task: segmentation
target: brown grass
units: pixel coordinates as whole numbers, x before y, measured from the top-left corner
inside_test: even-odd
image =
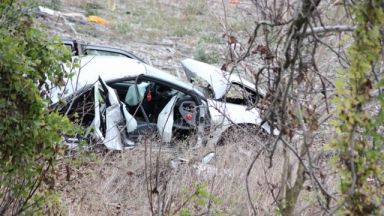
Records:
[[[261,149],[254,137],[248,136],[240,141],[237,136],[235,143],[228,138],[224,146],[212,147],[203,147],[196,150],[181,148],[185,150],[178,150],[164,147],[159,153],[158,147],[153,146],[152,152],[148,143],[147,148],[143,144],[137,148],[119,153],[113,152],[98,155],[96,160],[92,160],[78,167],[70,166],[71,176],[69,181],[62,178],[58,186],[63,188],[61,192],[65,215],[151,215],[147,184],[150,180],[151,193],[154,212],[159,211],[159,202],[165,206],[164,215],[179,215],[182,208],[186,209],[194,215],[198,215],[207,212],[208,206],[208,199],[195,197],[189,200],[196,191],[197,185],[204,185],[203,187],[213,200],[210,208],[214,215],[252,215],[253,211],[248,199],[245,180],[247,171],[257,152]],[[281,150],[278,150],[274,156],[272,168],[268,168],[269,162],[267,155],[263,153],[256,162],[250,174],[249,181],[250,194],[258,213],[262,215],[275,214],[276,206],[271,191],[277,195],[282,172],[283,162]],[[317,209],[315,198],[311,192],[303,191],[297,210],[300,214],[313,212]],[[207,164],[201,163],[201,159],[209,152],[215,152],[216,158]],[[175,169],[170,166],[170,160],[183,157],[187,162],[181,164]],[[159,155],[159,163],[155,162]],[[66,175],[66,170],[61,175]]]

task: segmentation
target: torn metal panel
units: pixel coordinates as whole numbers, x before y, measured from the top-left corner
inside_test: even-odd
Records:
[[[211,162],[214,158],[216,156],[214,152],[211,152],[207,154],[202,158],[201,162],[204,164],[207,164]]]
[[[178,98],[178,95],[174,95],[170,100],[164,108],[160,113],[158,117],[157,128],[163,142],[170,142],[172,138],[172,129],[174,121],[174,107],[176,102]]]
[[[109,149],[117,150],[121,150],[123,149],[123,145],[121,139],[121,132],[118,126],[122,123],[123,118],[122,113],[121,113],[119,104],[115,104],[106,108],[106,132],[104,141],[104,145]]]
[[[101,77],[99,77],[99,81],[101,86],[104,91],[104,93],[107,97],[107,105],[112,106],[118,104],[120,104],[118,97],[114,91],[114,89],[113,89],[106,84]]]
[[[124,104],[120,102],[114,90],[110,87],[100,78],[98,83],[94,87],[95,113],[95,117],[93,123],[97,137],[102,140],[104,144],[108,149],[115,150],[122,150],[125,143],[133,143],[121,134],[126,132],[128,133],[136,130],[137,126],[137,121],[128,112]],[[102,94],[105,96],[104,102],[107,106],[105,112],[105,135],[102,134],[101,128],[103,123],[101,117],[103,114],[104,110],[100,109]],[[99,92],[101,87],[103,89],[103,93]],[[126,139],[128,140],[123,140],[123,138]]]
[[[186,59],[182,61],[182,65],[188,78],[188,79],[192,80],[196,78],[200,78],[207,82],[211,86],[214,93],[214,99],[220,99],[224,97],[230,87],[231,84],[237,84],[245,87],[255,92],[256,92],[255,84],[252,82],[234,73],[230,74],[225,71],[223,71],[216,67],[202,62],[191,59]],[[257,91],[259,95],[265,96],[266,92],[258,87]]]
[[[129,133],[135,131],[137,128],[137,122],[135,118],[128,112],[125,104],[121,103],[121,108],[123,112],[123,117],[125,118],[126,126],[126,131]]]
[[[187,77],[191,80],[195,79],[196,78],[201,78],[205,80],[212,88],[214,92],[214,97],[215,99],[219,99],[223,97],[230,86],[229,80],[228,79],[221,70],[215,67],[205,63],[193,60],[194,59],[186,59],[182,61],[182,65],[186,73]]]
[[[216,144],[223,132],[231,126],[234,125],[244,124],[259,125],[263,122],[258,111],[256,108],[251,109],[247,109],[246,106],[228,103],[225,103],[209,99],[208,102],[209,109],[211,116],[212,139],[208,143]],[[275,128],[272,132],[270,125],[266,122],[261,126],[268,134],[278,135],[279,131]]]
[[[100,106],[101,106],[100,100],[101,96],[100,94],[98,85],[95,85],[94,88],[94,112],[95,116],[93,121],[92,124],[94,131],[93,137],[96,139],[104,140],[104,137],[101,130],[101,110]]]
[[[202,146],[204,141],[204,132],[206,124],[206,118],[208,114],[208,110],[206,108],[206,104],[202,105],[204,106],[200,106],[198,107],[199,111],[198,121],[197,130],[197,139],[196,144],[192,147],[194,148],[198,148]]]
[[[220,108],[219,112],[222,114],[230,121],[229,124],[245,124],[260,125],[262,122],[259,112],[256,108],[249,109],[245,106],[234,104],[228,103],[224,103],[216,101],[208,100],[211,104],[210,108],[215,108],[219,107]],[[267,122],[260,126],[269,134],[278,135],[279,131],[275,129],[271,132],[271,128]]]

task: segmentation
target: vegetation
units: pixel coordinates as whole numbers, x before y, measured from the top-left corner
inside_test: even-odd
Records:
[[[266,91],[266,95],[254,104],[250,101],[248,108],[258,107],[263,118],[281,132],[277,137],[260,139],[254,134],[234,127],[233,140],[227,138],[223,146],[209,146],[198,149],[186,149],[189,143],[177,143],[177,150],[157,151],[158,140],[143,140],[143,145],[133,150],[120,153],[96,154],[65,165],[65,172],[55,173],[55,162],[62,152],[62,134],[70,133],[72,128],[68,120],[47,107],[48,101],[42,98],[49,90],[44,83],[48,80],[54,84],[59,84],[64,76],[58,62],[66,62],[69,57],[56,39],[50,40],[38,28],[19,1],[5,0],[0,6],[0,214],[32,214],[55,213],[51,207],[60,201],[66,203],[64,211],[80,215],[270,215],[309,215],[313,214],[368,215],[382,215],[384,198],[384,111],[383,37],[384,13],[382,0],[340,1],[328,2],[319,0],[279,1],[260,0],[238,1],[205,0],[189,1],[134,0],[128,1],[100,0],[60,1],[38,0],[55,9],[70,9],[85,15],[98,15],[110,21],[110,26],[100,26],[68,21],[75,30],[73,36],[89,42],[96,39],[112,45],[134,51],[146,57],[151,54],[154,66],[179,71],[179,60],[188,56],[212,64],[219,64],[223,70],[234,71],[253,79],[257,87]],[[206,165],[200,161],[209,152],[215,152],[215,158]],[[59,196],[52,190],[57,183],[64,189]],[[178,159],[183,159],[174,167],[169,164]]]
[[[7,214],[11,215],[26,214],[41,214],[58,201],[52,190],[55,186],[54,171],[57,156],[62,154],[62,135],[71,132],[71,124],[68,119],[48,108],[48,100],[43,99],[43,96],[49,93],[48,81],[53,86],[60,84],[61,80],[66,76],[61,68],[61,64],[69,60],[70,55],[57,38],[51,40],[35,26],[31,16],[23,9],[23,5],[20,1],[4,0],[0,4],[0,132],[0,215]]]
[[[219,54],[211,51],[207,51],[206,45],[205,47],[204,44],[200,43],[196,48],[194,54],[194,59],[196,59],[196,60],[210,64],[217,64],[219,61]]]
[[[336,83],[337,92],[338,96],[335,98],[336,108],[336,119],[335,128],[339,134],[338,139],[334,141],[332,146],[338,152],[337,157],[337,162],[340,174],[340,188],[343,200],[341,213],[349,215],[379,215],[384,214],[383,204],[384,192],[384,166],[383,162],[384,154],[384,138],[380,128],[384,122],[384,95],[381,90],[384,86],[384,79],[378,82],[372,81],[373,77],[370,75],[376,72],[375,66],[380,58],[382,50],[382,42],[383,36],[380,30],[384,25],[384,9],[381,1],[368,0],[360,2],[352,8],[353,13],[355,17],[357,28],[354,33],[354,43],[348,48],[350,64],[348,70],[341,70],[342,75]],[[367,111],[372,104],[380,107],[377,114]],[[371,94],[374,88],[380,89],[377,94]]]
[[[254,10],[258,17],[253,34],[247,39],[245,51],[239,52],[234,48],[230,47],[225,67],[229,71],[233,68],[238,67],[239,63],[255,77],[257,86],[263,86],[268,91],[267,96],[258,104],[264,114],[264,119],[282,131],[278,138],[282,142],[265,143],[264,151],[270,154],[269,158],[280,157],[275,155],[275,149],[282,145],[284,165],[277,191],[271,190],[271,194],[277,194],[275,198],[278,213],[284,215],[296,215],[305,190],[312,190],[319,209],[330,214],[336,212],[349,215],[381,214],[384,197],[383,182],[384,165],[383,160],[383,116],[382,91],[383,75],[382,64],[384,12],[382,1],[366,0],[341,5],[345,14],[338,9],[329,9],[319,0],[312,1],[302,0],[295,8],[292,14],[282,12],[288,10],[289,3],[272,4],[268,1],[252,1],[256,7]],[[324,161],[329,162],[329,155],[336,155],[334,161],[341,175],[330,174],[330,167],[324,166]],[[330,188],[326,178],[340,181],[339,193]],[[239,43],[239,39],[228,30],[225,34],[230,45]],[[334,49],[337,45],[332,42],[336,35],[350,39],[347,43],[339,39],[338,50]],[[332,115],[333,107],[329,106],[328,97],[330,93],[336,104],[335,115]],[[254,60],[262,58],[262,67],[255,70],[255,66],[250,66]],[[329,136],[330,148],[322,148],[321,140]],[[335,133],[330,131],[328,119],[334,119]],[[258,203],[250,196],[249,201],[256,215],[258,209],[252,202]],[[328,56],[324,54],[324,48],[329,49]],[[332,61],[339,67],[329,66]],[[353,31],[353,37],[349,35],[348,31]],[[353,22],[357,26],[348,26]],[[342,202],[337,202],[338,198],[342,198]],[[335,17],[342,17],[335,22]]]

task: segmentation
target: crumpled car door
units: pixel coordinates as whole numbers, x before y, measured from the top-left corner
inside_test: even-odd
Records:
[[[178,98],[178,95],[174,95],[159,114],[158,117],[157,128],[161,138],[162,142],[170,142],[172,138],[172,129],[174,121],[174,109],[176,102]]]
[[[133,131],[137,128],[137,123],[133,116],[129,114],[124,104],[120,102],[115,92],[111,87],[107,86],[105,82],[101,78],[94,88],[95,102],[95,118],[93,124],[95,131],[95,135],[102,140],[104,144],[108,149],[115,150],[122,150],[126,144],[132,144],[132,141],[128,140],[122,136],[123,132],[129,133]],[[102,91],[99,91],[101,87]],[[101,98],[104,101],[100,101]]]

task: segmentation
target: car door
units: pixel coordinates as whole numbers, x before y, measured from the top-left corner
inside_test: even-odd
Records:
[[[95,117],[92,125],[94,128],[94,136],[102,141],[105,146],[109,149],[114,150],[122,150],[125,146],[133,145],[133,141],[128,138],[125,134],[129,134],[137,129],[137,122],[135,118],[126,110],[125,104],[120,101],[114,89],[110,87],[100,78],[98,82],[94,86],[94,105]]]

